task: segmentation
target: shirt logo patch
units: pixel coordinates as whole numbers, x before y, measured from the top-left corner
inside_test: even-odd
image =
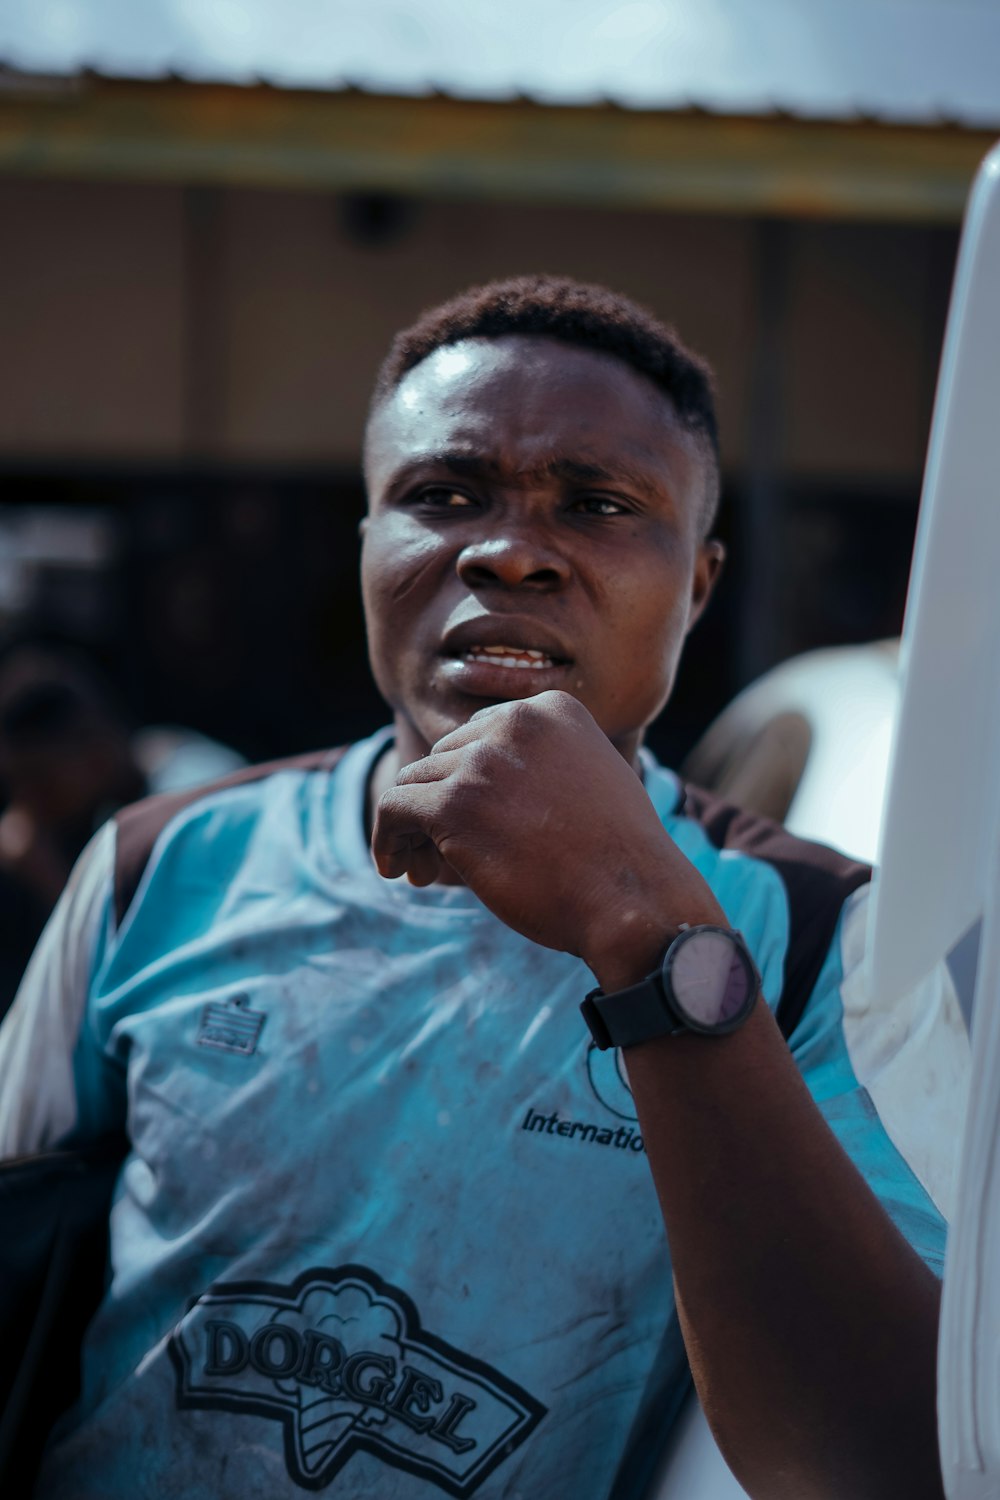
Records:
[[[223,1410],[281,1422],[287,1471],[297,1485],[310,1491],[325,1487],[358,1450],[367,1452],[396,1468],[432,1481],[451,1496],[466,1497],[530,1435],[547,1409],[497,1371],[422,1329],[416,1308],[408,1297],[363,1266],[347,1265],[335,1269],[311,1268],[289,1285],[255,1282],[219,1283],[196,1299],[169,1339],[179,1407]]]
[[[197,1038],[198,1045],[215,1047],[245,1055],[254,1054],[266,1017],[266,1013],[249,1009],[249,995],[237,993],[225,1001],[208,1003],[203,1010]]]

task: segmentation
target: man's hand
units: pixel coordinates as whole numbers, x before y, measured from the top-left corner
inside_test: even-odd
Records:
[[[639,978],[653,965],[670,929],[682,922],[726,922],[710,890],[663,829],[641,782],[582,704],[566,693],[549,691],[527,699],[488,707],[436,743],[427,757],[404,768],[378,805],[371,845],[379,870],[387,878],[405,874],[418,886],[434,882],[446,862],[502,921],[538,943],[583,957],[607,989]]]

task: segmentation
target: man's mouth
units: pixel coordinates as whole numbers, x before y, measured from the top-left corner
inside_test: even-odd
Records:
[[[546,670],[565,663],[539,649],[509,646],[504,644],[492,645],[483,645],[475,644],[458,653],[461,660],[495,666],[524,670]]]

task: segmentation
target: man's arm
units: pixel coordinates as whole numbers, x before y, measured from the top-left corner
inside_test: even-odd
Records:
[[[79,1090],[80,1038],[93,964],[109,918],[115,843],[114,825],[108,824],[96,835],[80,857],[38,943],[11,1007],[0,1026],[0,1157],[5,1158],[46,1149],[76,1130],[82,1117]]]
[[[635,1046],[625,1054],[629,1076],[669,1240],[680,1315],[699,1394],[720,1446],[746,1489],[762,1500],[942,1495],[936,1446],[935,1377],[938,1283],[893,1224],[822,1119],[769,1012],[761,1002],[744,1028],[724,1038],[668,1037]],[[711,890],[661,827],[639,781],[579,704],[560,693],[480,712],[402,774],[380,805],[372,844],[381,872],[429,883],[446,860],[500,918],[535,941],[581,955],[607,992],[635,983],[652,970],[679,923],[728,923]]]
[[[822,1120],[767,1009],[760,1004],[743,1030],[719,1041],[685,1036],[646,1043],[627,1052],[629,1077],[670,1242],[679,1312],[696,1385],[717,1441],[747,1492],[764,1497],[940,1496],[936,1443],[935,1362],[939,1285],[890,1220]]]

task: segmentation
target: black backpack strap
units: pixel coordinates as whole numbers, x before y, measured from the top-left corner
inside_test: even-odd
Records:
[[[80,1346],[83,1334],[103,1295],[107,1257],[109,1213],[114,1185],[128,1145],[124,1135],[115,1133],[83,1149],[54,1151],[0,1162],[0,1369],[0,1493],[9,1500],[30,1496],[46,1437],[55,1419],[77,1398],[80,1388]]]

